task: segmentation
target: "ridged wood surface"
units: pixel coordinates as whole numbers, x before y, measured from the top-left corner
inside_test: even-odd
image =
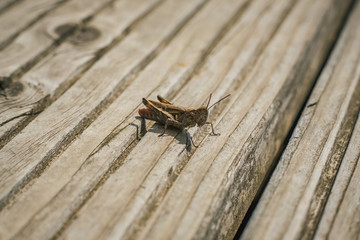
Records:
[[[347,213],[350,202],[359,201],[356,191],[359,127],[354,128],[359,111],[359,70],[358,64],[360,35],[356,24],[360,19],[359,8],[349,0],[266,0],[167,0],[37,1],[18,0],[0,4],[0,239],[232,239],[248,212],[246,230],[239,234],[242,238],[283,238],[292,239],[330,236],[335,238],[345,222],[340,219],[358,219],[358,206],[352,205],[352,213]],[[232,95],[210,110],[209,119],[221,136],[210,136],[210,126],[189,128],[187,132],[170,127],[162,138],[163,126],[138,117],[138,109],[143,107],[141,98],[154,99],[160,95],[177,105],[195,108],[206,104],[211,92],[213,102],[228,94]],[[360,230],[350,220],[351,230],[343,233],[348,240]],[[262,195],[252,215],[248,211],[251,203]],[[198,148],[186,146],[187,134],[192,137]]]

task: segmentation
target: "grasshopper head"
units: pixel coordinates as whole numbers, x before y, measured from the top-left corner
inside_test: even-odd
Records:
[[[195,110],[196,122],[198,126],[200,126],[204,125],[207,121],[208,113],[210,108],[212,108],[212,107],[226,98],[230,96],[230,94],[222,98],[213,104],[209,107],[210,102],[212,94],[210,94],[208,102],[206,107],[201,107]]]
[[[208,109],[205,107],[201,107],[195,110],[196,120],[197,125],[200,126],[204,125],[206,123],[208,115]]]

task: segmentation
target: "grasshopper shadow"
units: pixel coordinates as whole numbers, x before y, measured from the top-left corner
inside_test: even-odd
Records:
[[[135,127],[136,129],[136,135],[138,139],[141,139],[146,133],[147,132],[146,127],[145,119],[142,118],[138,116],[135,117],[135,118],[140,121],[140,132],[139,129],[139,125],[134,123],[131,123],[130,125]]]
[[[192,148],[191,141],[191,136],[189,133],[186,129],[182,130],[178,130],[180,129],[170,126],[168,126],[164,135],[165,136],[166,135],[174,137],[178,143],[179,144],[184,145],[186,150],[189,152]],[[140,129],[140,135],[141,137],[145,135],[145,133],[150,132],[150,133],[159,135],[163,133],[164,131],[164,125],[157,123],[153,124],[147,131],[146,128],[146,124],[144,119],[140,117],[136,117],[136,119],[141,120]],[[132,125],[136,125],[137,129],[137,135],[139,131],[138,126],[138,125],[134,124]]]

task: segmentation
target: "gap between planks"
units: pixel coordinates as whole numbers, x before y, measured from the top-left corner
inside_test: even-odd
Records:
[[[320,77],[309,99],[292,137],[259,203],[250,219],[247,227],[242,235],[242,239],[260,238],[266,235],[269,239],[288,238],[292,239],[301,237],[310,238],[325,239],[328,234],[336,234],[330,230],[328,222],[334,214],[334,205],[338,204],[338,196],[333,199],[329,198],[331,188],[337,185],[335,178],[342,158],[347,148],[355,149],[353,145],[347,146],[353,128],[359,113],[360,71],[356,63],[359,59],[359,35],[353,31],[357,26],[360,8],[358,4],[355,11],[351,11],[351,16],[348,20]],[[332,202],[325,220],[322,219],[323,209],[327,209],[327,203],[330,199]],[[344,190],[335,188],[331,190],[338,193]],[[307,164],[302,163],[304,159],[308,160]],[[321,230],[317,230],[320,221]],[[341,233],[345,235],[346,229]]]
[[[152,5],[150,1],[148,6],[133,19],[126,19],[119,17],[119,21],[124,22],[129,22],[129,26],[121,25],[117,28],[121,31],[114,31],[108,34],[110,39],[106,39],[103,35],[105,42],[103,43],[96,40],[93,47],[96,49],[91,55],[80,45],[74,45],[69,38],[88,25],[98,27],[101,29],[106,29],[106,26],[102,26],[100,18],[100,24],[96,22],[93,17],[87,19],[93,19],[83,25],[79,24],[78,26],[82,26],[75,30],[67,37],[63,36],[62,40],[58,42],[69,40],[58,47],[53,49],[53,55],[42,59],[34,68],[25,74],[20,80],[25,89],[19,96],[15,96],[16,101],[22,101],[24,95],[28,95],[33,94],[31,104],[29,104],[29,99],[25,99],[26,103],[25,107],[20,108],[17,106],[12,107],[8,106],[13,113],[7,111],[3,112],[0,116],[3,120],[0,139],[0,149],[8,142],[30,122],[35,116],[58,98],[82,76],[93,64],[114,47],[121,42],[121,40],[129,34],[131,30],[145,17],[163,1],[153,1]],[[40,79],[53,79],[51,85]],[[71,57],[65,55],[61,52],[70,52]],[[41,86],[42,89],[35,88],[35,93],[32,92],[35,86]],[[85,59],[81,62],[75,60],[78,58]],[[67,67],[58,68],[59,64]],[[1,103],[6,107],[7,101]],[[59,74],[59,70],[63,70],[63,74]],[[23,115],[29,115],[32,117],[23,117]],[[48,71],[49,65],[52,70]],[[26,93],[28,89],[31,93]]]
[[[320,76],[329,62],[330,57],[334,50],[336,45],[338,42],[341,35],[344,30],[353,9],[356,4],[356,0],[354,0],[350,5],[338,31],[336,39],[333,43],[323,64],[320,68],[316,80],[311,88],[307,97],[297,116],[291,129],[288,134],[287,138],[284,142],[283,150],[280,150],[279,154],[274,162],[274,166],[270,169],[272,169],[269,174],[265,179],[257,195],[248,210],[236,234],[235,239],[239,239],[250,219],[255,210],[258,203],[261,197],[264,193],[265,189],[271,178],[274,172],[278,162],[280,161],[281,157],[284,154],[286,146],[294,144],[290,140],[293,135],[300,135],[295,132],[296,127],[299,123],[301,117],[305,110],[308,108],[315,106],[317,102],[313,100],[309,102],[309,100],[312,94]]]
[[[76,127],[72,129],[68,135],[64,137],[62,141],[56,143],[55,148],[50,151],[43,157],[43,161],[39,162],[35,170],[43,171],[51,159],[70,142],[76,135],[80,133],[99,115],[102,110],[114,100],[116,96],[122,92],[131,82],[134,76],[134,72],[140,71],[143,68],[156,56],[158,50],[164,47],[196,12],[203,6],[206,1],[199,1],[198,5],[193,5],[194,7],[182,18],[179,16],[173,20],[180,18],[173,29],[163,29],[170,32],[163,32],[164,38],[158,43],[151,43],[152,39],[145,39],[145,41],[150,41],[149,43],[153,44],[153,48],[149,49],[144,57],[131,69],[129,65],[127,69],[123,69],[120,71],[126,71],[121,83],[116,84],[108,93],[104,93],[106,97],[92,110],[90,114],[79,122]],[[18,191],[20,189],[30,180],[38,175],[35,171],[31,171],[34,176],[26,177],[21,182],[17,184]],[[126,42],[131,44],[132,39],[127,38]],[[175,3],[170,2],[167,6],[171,6]],[[184,2],[184,11],[187,6]],[[137,38],[136,31],[134,37]],[[94,85],[89,89],[94,89]],[[123,46],[121,45],[116,47],[118,48]],[[85,83],[86,80],[81,80]],[[144,23],[145,25],[150,23]],[[116,56],[116,53],[112,54]],[[106,87],[110,89],[110,86]]]
[[[8,4],[13,7],[11,7],[2,14],[0,12],[0,51],[10,44],[21,32],[30,27],[45,16],[50,13],[67,0],[54,0],[50,1],[38,0],[33,1],[29,0],[24,0],[22,1],[15,2]],[[16,2],[15,6],[12,5]]]
[[[77,225],[71,225],[70,228],[72,229],[67,229],[68,233],[64,235],[64,237],[68,237],[70,236],[75,237],[77,232],[81,227],[85,227],[85,219],[88,220],[90,219],[87,216],[91,215],[91,209],[96,209],[96,206],[101,206],[97,204],[99,204],[107,206],[110,208],[112,207],[107,205],[107,200],[106,199],[114,199],[108,195],[105,200],[104,198],[105,196],[100,194],[99,191],[95,193],[95,197],[93,197],[84,209],[81,209],[81,213],[78,214],[75,223],[80,221],[80,217],[82,219],[80,223],[77,223]],[[123,182],[125,178],[129,180],[129,178],[123,176],[127,173],[131,174],[133,172],[129,170],[131,169],[124,170],[124,164],[119,170],[119,172],[117,172],[113,175],[111,176],[112,178],[107,181],[104,185],[103,189],[101,189],[102,194],[103,193],[110,193],[116,190],[113,189],[117,189],[119,188],[114,188],[110,185],[109,184],[117,182],[119,177],[122,177]],[[134,161],[139,158],[134,157],[140,154],[141,154],[142,158],[152,155],[151,160],[152,161],[156,160],[159,156],[153,156],[153,152],[149,153],[148,152],[144,152],[132,151],[135,152],[130,154],[132,155],[136,155],[130,158],[126,164],[135,164],[131,161]],[[146,141],[146,143],[140,142],[141,145],[137,146],[138,150],[149,144],[152,144],[152,147],[155,147],[154,145],[156,141],[156,136],[147,134],[142,141]],[[170,156],[173,156],[175,152],[179,151],[181,147],[175,141],[173,145],[171,142],[171,146],[167,149],[176,148],[174,152],[174,150],[168,151],[166,151],[166,158],[162,161],[170,161]],[[127,194],[123,192],[122,194],[120,193],[115,193],[114,197],[118,194],[125,196],[127,196]],[[148,164],[148,160],[150,160],[150,159],[146,159],[146,160],[142,166],[144,168],[145,168],[144,164]],[[104,231],[103,229],[103,234],[109,234],[106,229]],[[116,148],[116,147],[112,145],[108,147],[111,149]],[[161,147],[160,146],[165,143],[161,142],[163,143],[159,143],[160,147],[156,145],[156,148]],[[170,229],[168,225],[164,228],[161,229]],[[166,141],[166,146],[169,146],[168,145],[170,141]],[[183,97],[179,100],[185,101],[184,97]],[[182,186],[190,186],[187,184],[182,184]],[[119,223],[120,224],[116,227],[124,226],[123,225]],[[160,154],[162,156],[161,152],[157,152],[156,154]],[[119,204],[118,199],[115,203]],[[125,203],[120,205],[122,206],[126,205]],[[316,43],[320,43],[319,39]],[[179,94],[179,96],[183,96],[183,94]],[[189,169],[188,165],[185,169]],[[117,177],[113,177],[116,173]],[[206,78],[203,75],[202,79]],[[186,89],[182,91],[184,92],[188,89]],[[180,182],[176,185],[179,186]],[[192,89],[198,89],[193,87]],[[114,142],[112,142],[108,144],[112,144]],[[182,195],[185,192],[181,192]],[[102,213],[102,214],[106,215],[106,213]],[[81,217],[85,215],[87,215],[85,217]],[[98,225],[96,226],[92,226],[94,227],[98,227]],[[201,171],[195,171],[198,172],[203,172]],[[274,111],[275,108],[271,110]],[[200,151],[198,149],[196,152]],[[96,198],[96,201],[93,199]],[[192,83],[195,84],[196,87],[196,83]],[[163,139],[160,141],[164,141]],[[151,149],[152,151],[155,149]],[[113,201],[115,200],[111,200],[109,201]],[[119,209],[119,213],[121,212]],[[174,228],[173,226],[170,228]],[[187,92],[189,95],[188,90]],[[99,235],[94,234],[97,236]],[[179,195],[176,196],[179,197]],[[147,140],[144,139],[146,138]],[[185,178],[184,176],[183,179]],[[90,204],[95,204],[93,205]]]
[[[0,2],[0,14],[1,14],[8,9],[21,2],[23,0],[4,0]]]

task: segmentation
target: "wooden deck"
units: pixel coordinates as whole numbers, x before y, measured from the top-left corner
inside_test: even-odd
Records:
[[[101,0],[0,0],[0,239],[281,239],[360,239],[360,136],[360,2],[348,0]],[[232,95],[210,110],[209,119],[221,136],[211,136],[209,126],[191,128],[186,132],[171,128],[160,138],[164,126],[138,118],[138,109],[144,107],[141,98],[154,99],[159,94],[179,106],[196,107],[205,106],[211,92],[213,102],[228,94]],[[197,148],[187,146],[187,134],[192,136]]]

